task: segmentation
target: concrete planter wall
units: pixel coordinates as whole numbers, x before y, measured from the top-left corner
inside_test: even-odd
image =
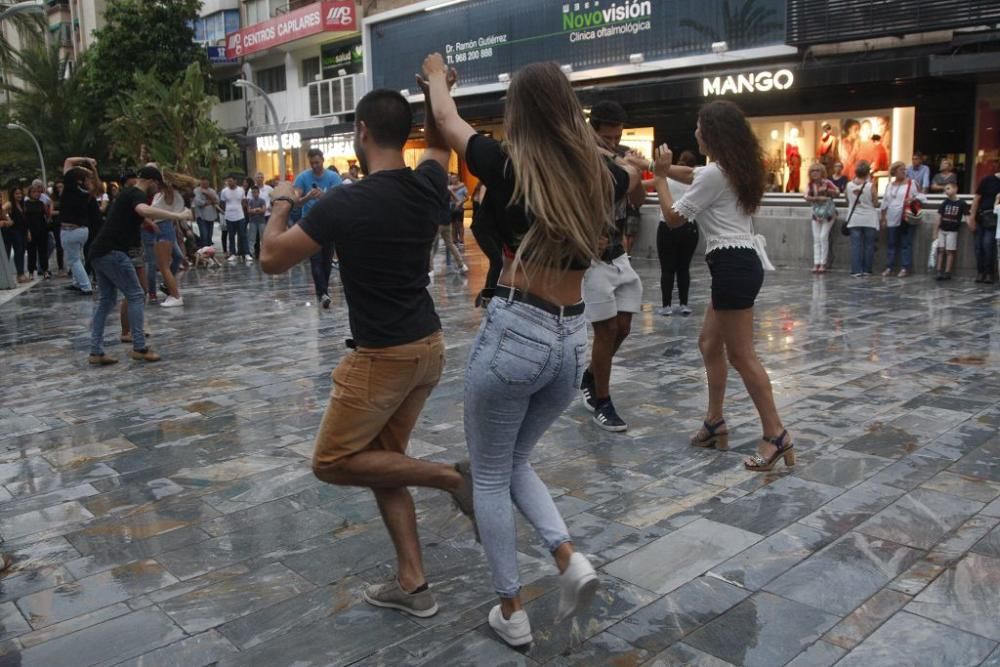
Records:
[[[806,206],[770,206],[765,203],[754,217],[755,230],[767,238],[767,254],[775,265],[808,269],[813,266],[813,242],[810,221],[810,208]],[[641,233],[633,248],[633,257],[656,259],[656,231],[662,217],[658,205],[645,205],[642,210]],[[914,235],[914,273],[928,273],[927,263],[935,224],[937,220],[936,204],[929,204],[925,209],[925,221]],[[975,274],[976,270],[972,233],[964,224],[959,234],[959,244],[955,270],[956,274]],[[835,270],[848,271],[850,267],[850,238],[840,235],[838,222],[831,236]],[[886,232],[880,231],[876,247],[875,271],[879,272],[885,268]],[[845,219],[848,213],[847,206],[839,207],[840,219]],[[701,240],[696,257],[704,254],[704,240]]]

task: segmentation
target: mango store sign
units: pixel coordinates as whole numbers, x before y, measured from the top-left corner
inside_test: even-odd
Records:
[[[794,83],[794,75],[789,69],[781,69],[774,72],[764,71],[703,78],[702,87],[704,97],[761,92],[768,92],[774,90],[788,90]]]
[[[258,152],[278,152],[278,140],[277,135],[264,135],[256,138],[256,147]],[[282,134],[282,142],[285,149],[297,149],[301,147],[301,137],[297,131],[292,133],[286,133]]]

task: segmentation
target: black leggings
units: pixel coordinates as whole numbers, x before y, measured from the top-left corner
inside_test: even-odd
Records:
[[[29,272],[37,272],[41,274],[48,272],[49,257],[48,236],[48,230],[44,227],[35,227],[31,229],[31,241],[27,244],[28,254],[28,268]]]
[[[661,270],[662,306],[671,306],[674,278],[676,274],[680,304],[685,307],[688,303],[690,280],[690,265],[699,240],[698,228],[694,223],[688,222],[680,227],[671,229],[666,223],[661,221],[657,231],[657,249]]]

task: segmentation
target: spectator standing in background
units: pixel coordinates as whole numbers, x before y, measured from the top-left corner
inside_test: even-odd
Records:
[[[950,280],[958,245],[959,230],[963,220],[969,213],[970,208],[967,202],[961,200],[957,197],[958,185],[952,182],[945,185],[946,198],[939,208],[939,219],[935,231],[935,236],[938,240],[937,263],[937,280]]]
[[[892,275],[898,254],[900,261],[899,278],[907,277],[912,271],[913,266],[912,253],[912,246],[916,225],[910,224],[906,219],[906,213],[914,200],[926,201],[917,182],[908,177],[909,170],[902,161],[890,165],[889,175],[894,179],[888,185],[881,206],[881,223],[888,231],[888,242],[887,265],[882,275],[887,277]],[[918,161],[919,155],[914,155],[914,162]]]
[[[197,222],[199,233],[199,247],[210,247],[214,245],[213,238],[214,226],[219,216],[218,206],[219,202],[218,194],[211,186],[208,178],[201,178],[199,187],[194,189],[193,206],[197,216]]]
[[[830,179],[837,188],[840,193],[844,194],[848,183],[850,179],[844,172],[844,165],[838,161],[833,164],[832,172]]]
[[[255,186],[251,189],[251,193],[246,202],[248,218],[248,235],[250,240],[249,245],[259,248],[260,241],[263,237],[264,230],[266,225],[266,216],[268,208],[268,203],[263,197],[259,187]],[[253,263],[253,256],[247,259],[248,263]]]
[[[997,213],[995,208],[1000,198],[1000,165],[994,165],[995,173],[987,176],[981,180],[975,192],[970,214],[970,226],[974,233],[977,264],[977,282],[991,284],[996,278],[997,247],[995,243],[997,224]]]
[[[875,245],[879,230],[879,204],[877,194],[877,186],[874,180],[870,178],[870,166],[863,162],[858,164],[855,170],[855,177],[847,187],[846,192],[848,208],[847,226],[850,232],[851,248],[851,277],[864,277],[872,275],[874,260]]]
[[[302,172],[295,178],[294,183],[302,218],[306,218],[309,212],[326,192],[342,184],[342,180],[336,172],[324,166],[324,155],[319,149],[313,148],[308,151],[307,155],[311,168]],[[328,285],[333,266],[334,247],[332,243],[327,243],[310,258],[311,272],[317,298],[324,309],[329,309],[331,302]]]
[[[224,248],[227,252],[227,262],[236,263],[238,255],[241,259],[248,255],[245,209],[244,201],[246,196],[245,189],[236,185],[236,179],[230,175],[226,180],[226,186],[220,194],[220,198],[224,206],[224,217],[228,234],[228,248]]]
[[[955,185],[957,192],[958,181],[957,176],[953,170],[953,162],[946,158],[941,160],[939,173],[935,174],[931,182],[930,191],[936,193],[942,193],[946,191],[946,187],[949,183]]]
[[[929,191],[930,183],[930,170],[928,166],[923,163],[923,156],[918,150],[912,157],[912,162],[911,166],[907,167],[905,173],[906,177],[914,182],[921,192],[925,193]]]
[[[830,232],[836,217],[836,198],[839,194],[837,187],[833,182],[826,178],[826,169],[820,162],[809,166],[808,176],[809,180],[805,200],[811,204],[812,211],[811,224],[814,243],[814,264],[813,273],[825,273],[829,249]]]

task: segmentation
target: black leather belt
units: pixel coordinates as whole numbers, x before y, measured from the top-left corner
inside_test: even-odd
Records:
[[[585,305],[582,301],[578,303],[566,306],[560,306],[547,301],[536,296],[530,293],[523,292],[518,289],[499,285],[494,289],[493,296],[497,298],[505,299],[524,303],[540,309],[551,314],[564,317],[574,316],[583,314],[585,309]]]

